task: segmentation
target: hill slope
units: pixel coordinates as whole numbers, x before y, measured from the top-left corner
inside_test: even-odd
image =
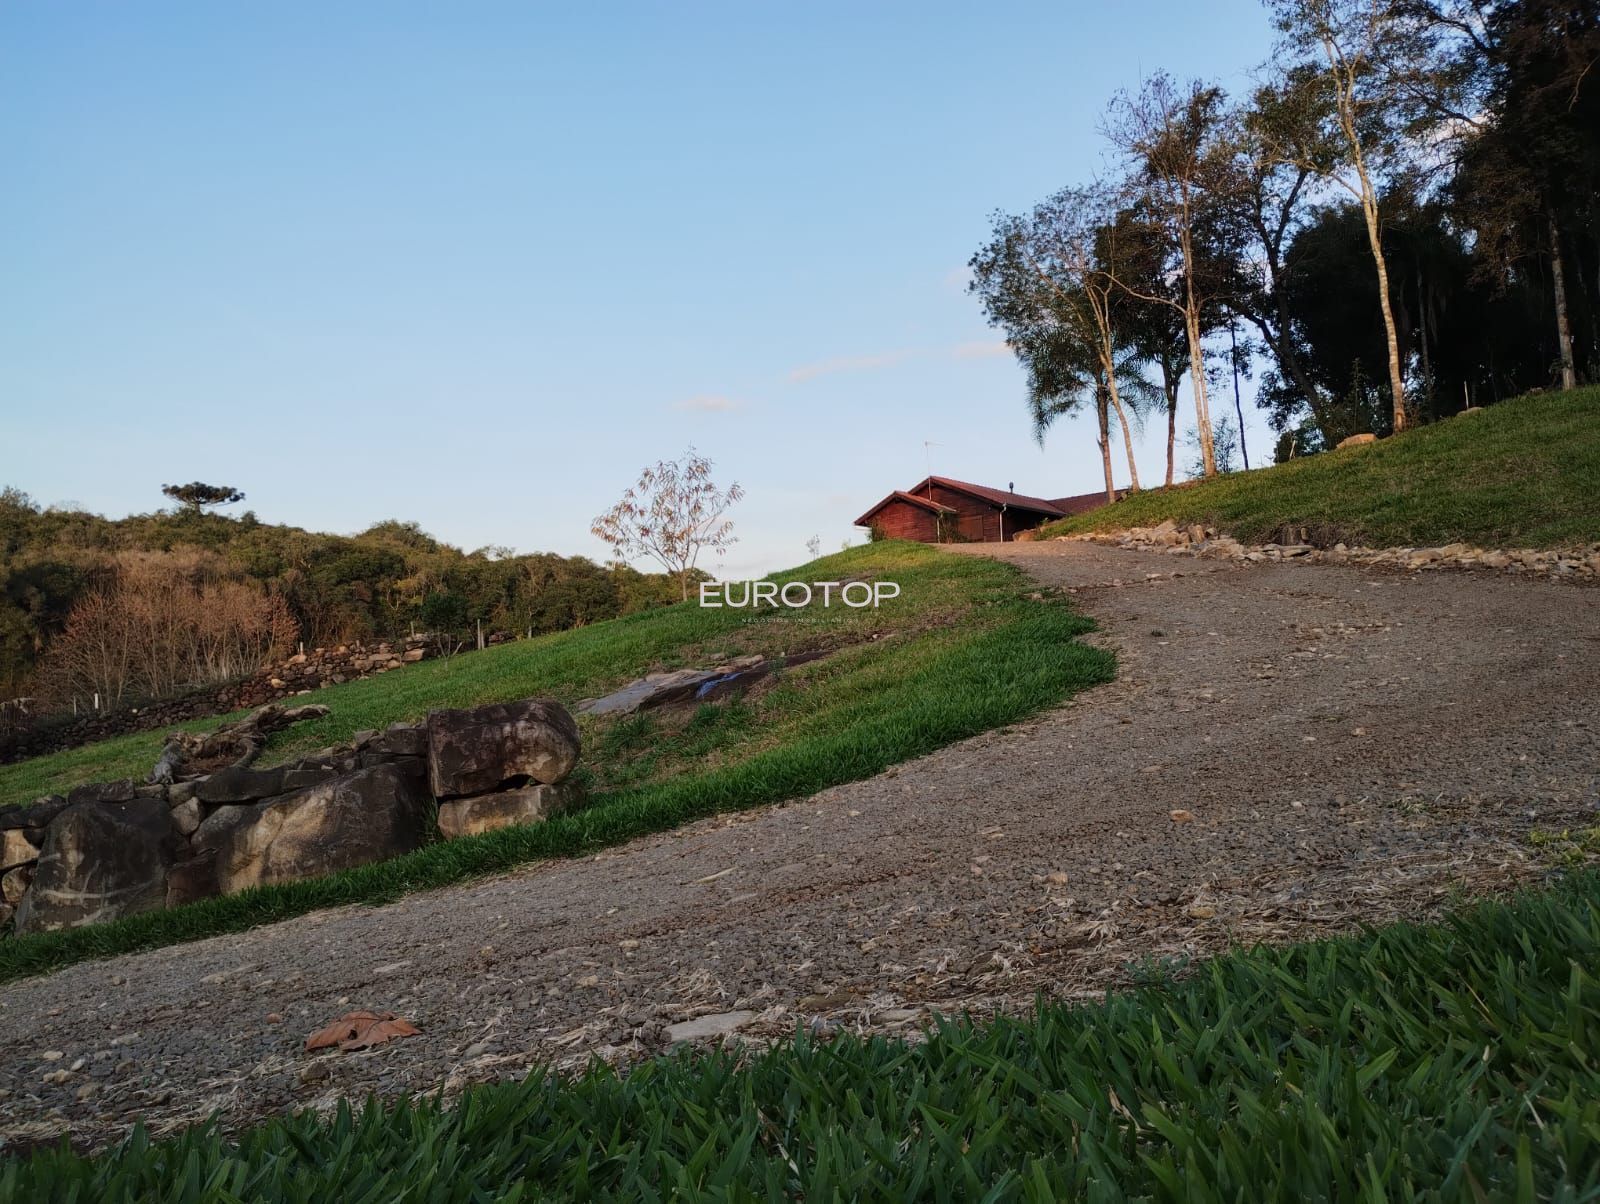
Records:
[[[1530,395],[1368,445],[1178,487],[1136,494],[1116,504],[1045,527],[1043,537],[1156,524],[1166,519],[1210,524],[1245,541],[1268,540],[1284,525],[1308,527],[1317,542],[1385,547],[1436,544],[1460,540],[1486,547],[1572,547],[1600,540],[1600,389],[1592,387],[1563,393]]]
[[[320,690],[315,699],[330,706],[329,716],[280,734],[267,749],[263,766],[395,721],[421,719],[431,708],[469,706],[533,695],[552,696],[569,705],[607,692],[647,671],[718,664],[749,653],[784,658],[824,654],[780,669],[739,699],[615,718],[578,717],[585,745],[577,777],[591,790],[589,805],[541,824],[426,846],[408,855],[322,878],[268,887],[95,926],[0,940],[0,980],[84,959],[230,931],[332,905],[377,901],[543,858],[589,851],[702,816],[774,802],[876,774],[894,763],[1029,715],[1113,674],[1112,656],[1074,639],[1093,627],[1059,596],[1031,594],[1020,570],[991,560],[950,556],[918,544],[878,543],[829,556],[779,579],[808,581],[874,580],[899,583],[902,594],[874,610],[815,604],[805,609],[713,609],[676,605]],[[0,768],[0,806],[83,781],[145,776],[163,739],[155,732],[128,736]]]

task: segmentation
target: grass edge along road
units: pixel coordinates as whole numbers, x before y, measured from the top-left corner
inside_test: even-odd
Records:
[[[98,925],[0,939],[0,982],[51,971],[70,964],[232,932],[334,906],[384,903],[414,891],[441,887],[537,861],[579,855],[714,814],[792,799],[875,774],[900,761],[1026,717],[1114,674],[1113,656],[1076,639],[1094,626],[1056,595],[1039,598],[1019,569],[986,559],[951,556],[919,545],[875,543],[804,567],[833,575],[898,572],[906,594],[880,611],[837,616],[837,622],[880,626],[882,634],[803,668],[818,672],[803,693],[782,699],[789,721],[781,741],[755,741],[742,759],[599,796],[586,808],[539,823],[426,846],[410,854],[321,878],[264,887]],[[564,702],[598,681],[619,682],[649,666],[591,655],[593,648],[641,650],[654,626],[703,644],[707,628],[795,645],[819,638],[805,612],[770,612],[763,620],[727,611],[702,611],[690,604],[482,652],[409,679],[407,670],[317,692],[335,711],[321,726],[381,726],[380,720],[421,716],[394,711],[419,705],[457,705],[466,668],[482,677],[501,663],[491,658],[520,657],[529,670],[565,657],[580,668],[561,681]],[[545,691],[551,680],[495,674],[480,701]],[[418,699],[431,680],[454,686],[450,699]],[[917,615],[936,624],[917,628]]]
[[[536,1072],[523,1082],[472,1087],[449,1109],[434,1097],[270,1121],[228,1141],[208,1125],[156,1144],[141,1133],[91,1158],[54,1147],[0,1167],[0,1202],[309,1200],[460,1201],[545,1198],[1117,1200],[1600,1199],[1600,980],[1600,877],[1591,870],[1505,902],[1485,901],[1431,926],[1395,925],[1345,938],[1224,954],[1176,981],[1167,976],[1092,1004],[1041,1005],[1032,1017],[975,1025],[940,1019],[922,1044],[847,1035],[826,1044],[801,1037],[762,1053],[678,1051],[618,1074],[600,1062],[570,1081]]]
[[[1211,525],[1246,542],[1273,540],[1285,526],[1307,528],[1315,541],[1379,547],[1436,545],[1459,541],[1491,548],[1550,547],[1577,548],[1600,539],[1600,385],[1567,392],[1529,395],[1364,445],[1166,489],[1145,490],[1113,505],[1044,526],[1041,538],[1154,525],[1164,520]]]

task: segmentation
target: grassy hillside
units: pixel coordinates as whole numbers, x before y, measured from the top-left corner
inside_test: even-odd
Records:
[[[1476,907],[1437,927],[1397,926],[1347,939],[1229,954],[1181,982],[1164,981],[1090,1005],[1044,1007],[1032,1018],[988,1026],[943,1022],[923,1045],[843,1035],[829,1044],[803,1040],[756,1056],[734,1053],[666,1056],[620,1077],[600,1063],[574,1081],[534,1073],[524,1082],[473,1088],[450,1110],[432,1097],[320,1119],[309,1113],[271,1122],[229,1142],[205,1127],[157,1144],[140,1135],[96,1158],[55,1150],[0,1164],[0,1204],[82,1200],[293,1201],[321,1199],[454,1202],[525,1199],[908,1200],[1594,1200],[1600,1193],[1600,1076],[1592,1054],[1600,1040],[1600,880],[1586,874],[1549,893]]]
[[[1414,546],[1463,541],[1485,547],[1575,547],[1600,539],[1600,387],[1528,396],[1367,445],[1172,489],[1149,491],[1096,511],[1047,526],[1044,536],[1152,525],[1166,520],[1207,523],[1248,542],[1272,539],[1283,524],[1305,525],[1320,539],[1369,546]]]
[[[950,556],[918,544],[878,543],[824,558],[779,580],[893,579],[903,592],[879,609],[710,609],[678,605],[321,690],[314,697],[332,709],[328,718],[281,733],[261,762],[265,765],[391,722],[420,719],[429,710],[546,694],[571,704],[652,670],[709,664],[753,651],[773,655],[826,650],[823,658],[781,671],[745,700],[614,720],[579,719],[586,746],[581,764],[595,793],[590,806],[543,824],[428,846],[408,856],[320,879],[256,890],[94,927],[0,940],[0,979],[54,968],[73,961],[235,930],[332,905],[386,900],[410,890],[439,886],[540,858],[580,853],[715,812],[779,801],[873,774],[898,761],[1025,716],[1112,675],[1111,655],[1075,641],[1092,626],[1056,597],[1039,600],[1019,571],[996,561]],[[14,804],[79,781],[144,775],[154,763],[162,736],[146,732],[0,768],[0,798]]]

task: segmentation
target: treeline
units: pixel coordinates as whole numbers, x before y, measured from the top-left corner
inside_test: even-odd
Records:
[[[1145,415],[1162,415],[1168,430],[1166,482],[1173,482],[1179,385],[1190,381],[1200,473],[1232,468],[1243,435],[1240,377],[1261,371],[1256,397],[1278,435],[1276,458],[1315,453],[1356,432],[1386,433],[1533,389],[1596,379],[1600,366],[1600,4],[1593,0],[1271,0],[1279,44],[1248,95],[1231,96],[1207,81],[1158,76],[1112,98],[1100,122],[1112,167],[1105,176],[1066,188],[1022,215],[997,214],[992,239],[972,258],[973,290],[1028,372],[1030,411],[1039,437],[1064,414],[1093,413],[1109,494],[1113,475],[1112,441],[1120,433],[1133,488],[1140,487],[1130,437]]]
[[[478,626],[519,636],[561,630],[679,600],[677,582],[623,565],[602,566],[584,558],[485,548],[468,553],[430,537],[414,523],[387,520],[348,538],[262,522],[250,511],[233,519],[192,506],[113,520],[79,510],[41,507],[18,490],[0,491],[0,687],[5,698],[34,694],[57,700],[94,691],[113,702],[145,699],[246,674],[299,641],[320,646],[403,636],[413,630],[449,629],[465,636]]]

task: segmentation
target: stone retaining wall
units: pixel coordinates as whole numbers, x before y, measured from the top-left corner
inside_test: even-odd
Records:
[[[404,854],[441,837],[453,839],[516,824],[536,823],[571,806],[575,795],[566,780],[579,758],[578,728],[565,708],[551,700],[530,699],[465,710],[434,711],[424,723],[358,733],[349,744],[330,747],[280,766],[226,769],[169,785],[124,780],[88,784],[0,812],[0,928],[13,919],[18,933],[86,925],[268,884],[314,877]]]
[[[1483,549],[1459,542],[1436,546],[1371,549],[1338,543],[1330,547],[1317,547],[1301,539],[1296,542],[1248,545],[1200,524],[1179,525],[1170,519],[1159,526],[1055,537],[1066,542],[1070,540],[1252,562],[1295,560],[1310,563],[1373,565],[1409,570],[1453,568],[1490,570],[1516,574],[1530,574],[1575,581],[1600,580],[1600,542],[1585,549],[1555,550],[1521,549]]]

